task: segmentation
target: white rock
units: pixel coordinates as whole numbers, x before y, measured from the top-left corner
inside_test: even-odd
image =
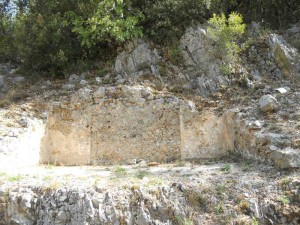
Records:
[[[94,97],[99,98],[101,98],[105,96],[105,94],[106,88],[104,87],[100,87],[95,93],[94,91],[94,95],[93,93]]]
[[[100,77],[96,77],[95,79],[97,84],[101,84],[102,83],[102,79]]]
[[[276,91],[282,94],[284,94],[288,92],[289,91],[285,88],[281,87],[282,88],[277,88]]]

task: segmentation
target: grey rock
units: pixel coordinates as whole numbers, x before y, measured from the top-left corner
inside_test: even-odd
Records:
[[[13,79],[15,80],[13,81],[18,82],[22,82],[26,79],[24,77],[20,76],[17,77]]]
[[[278,102],[275,97],[274,97],[271,95],[265,95],[261,97],[259,101],[259,106],[261,111],[266,112],[270,112],[278,110],[279,106]]]
[[[280,65],[285,68],[287,68],[292,74],[295,78],[300,79],[300,55],[296,48],[293,47],[286,42],[282,36],[275,34],[270,34],[269,39],[269,44],[273,58],[276,60],[279,65],[283,63],[287,63],[287,65]],[[284,57],[283,61],[288,61],[286,62],[281,62],[277,60],[282,60],[282,57]],[[279,58],[278,54],[280,54]]]
[[[69,83],[72,84],[78,84],[79,83],[81,79],[80,76],[76,75],[77,74],[73,74],[71,75],[70,75],[69,79]]]
[[[252,130],[258,130],[262,129],[262,123],[261,125],[260,121],[257,120],[253,122],[249,122],[247,125],[248,128]]]
[[[65,90],[73,90],[75,87],[75,85],[71,84],[66,84],[61,87]]]
[[[249,32],[252,37],[258,37],[261,33],[261,28],[260,24],[259,24],[255,22],[251,22],[251,23],[248,29],[249,29]]]
[[[288,148],[283,149],[272,152],[272,158],[276,166],[277,166],[282,169],[293,168],[299,168],[300,166],[300,157],[299,150],[291,148],[288,147]]]
[[[95,80],[97,84],[101,84],[102,83],[102,79],[100,77],[96,77]]]
[[[4,85],[4,76],[0,75],[0,87],[1,89]]]
[[[127,77],[129,76],[132,80],[136,79],[137,72],[143,71],[147,71],[151,72],[156,75],[159,75],[159,70],[156,68],[158,68],[157,63],[160,58],[160,57],[156,49],[152,50],[150,48],[149,44],[144,42],[142,42],[137,45],[137,46],[132,52],[128,53],[124,51],[119,54],[116,59],[115,64],[115,72],[123,77]]]
[[[252,81],[247,78],[246,79],[246,86],[249,88],[254,88],[254,85]]]
[[[48,79],[45,83],[47,86],[48,84],[48,86],[52,84],[53,83],[49,80]]]
[[[88,81],[85,80],[81,80],[79,84],[83,86],[84,86],[88,84]]]
[[[82,88],[78,90],[78,95],[80,99],[82,99],[86,100],[90,98],[91,96],[91,90],[87,88]]]
[[[261,81],[262,79],[261,75],[259,71],[260,70],[253,70],[252,69],[251,74],[254,80]]]
[[[25,117],[21,117],[23,118],[19,119],[18,123],[23,127],[28,127],[28,123],[29,123],[28,119]]]
[[[104,87],[99,87],[97,91],[93,93],[93,96],[96,98],[103,98],[104,97],[106,92],[106,88]]]

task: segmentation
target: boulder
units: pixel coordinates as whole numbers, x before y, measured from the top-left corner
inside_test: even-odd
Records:
[[[275,97],[274,97],[271,95],[265,95],[261,97],[259,101],[259,106],[261,111],[266,112],[272,112],[277,110],[279,106],[278,102]]]

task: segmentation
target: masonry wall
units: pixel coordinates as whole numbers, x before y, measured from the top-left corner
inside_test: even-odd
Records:
[[[125,163],[130,163],[137,159],[141,159],[163,163],[181,159],[212,158],[221,157],[227,154],[228,150],[233,150],[233,134],[229,132],[230,121],[217,116],[208,111],[200,113],[192,110],[181,100],[173,96],[155,96],[150,93],[143,95],[143,89],[126,87],[126,89],[116,89],[102,90],[92,96],[87,94],[83,99],[74,99],[66,105],[62,104],[52,108],[47,122],[45,135],[41,152],[41,162],[68,165],[99,165]]]

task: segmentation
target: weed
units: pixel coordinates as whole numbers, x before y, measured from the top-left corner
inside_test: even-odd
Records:
[[[175,217],[176,224],[181,225],[192,225],[194,224],[192,218],[184,218],[178,215]]]
[[[150,174],[149,173],[149,172],[145,170],[140,170],[140,169],[136,172],[135,176],[139,179],[142,179]]]
[[[238,207],[242,213],[248,213],[250,210],[250,206],[249,202],[248,202],[244,200],[240,201],[240,202],[238,206]]]
[[[243,162],[242,165],[242,171],[245,172],[249,171],[250,167],[249,163],[247,162]]]
[[[288,178],[284,178],[279,181],[280,186],[287,186],[290,182],[291,180]]]
[[[51,190],[56,190],[62,187],[62,183],[56,180],[54,181],[53,181],[49,184],[48,189]]]
[[[218,185],[216,189],[217,190],[217,194],[220,195],[222,195],[226,193],[226,186],[224,185]]]
[[[24,178],[22,177],[24,176],[18,175],[14,175],[16,176],[11,176],[7,177],[7,180],[13,182],[19,181]]]
[[[184,190],[184,194],[190,204],[194,206],[198,206],[201,207],[206,204],[207,200],[207,199],[206,195],[205,195],[200,192],[193,190],[189,189],[191,190]]]
[[[55,166],[55,164],[52,164],[48,163],[46,167],[46,169],[53,169]]]
[[[164,184],[165,182],[163,179],[159,178],[154,178],[150,180],[149,181],[147,184],[147,186],[160,186]]]
[[[214,210],[216,214],[220,214],[224,212],[223,204],[221,203],[219,203],[215,208]]]
[[[255,218],[254,217],[252,223],[253,221],[253,225],[259,225],[259,223],[257,219]]]
[[[127,174],[127,173],[126,169],[120,166],[117,166],[114,171],[114,172],[117,177],[126,176]]]
[[[231,168],[230,164],[227,163],[223,165],[221,169],[223,172],[230,173],[231,172]]]
[[[279,200],[282,204],[289,204],[290,202],[290,200],[285,196],[281,196],[280,195]]]
[[[50,176],[45,176],[41,179],[44,181],[48,181],[52,179],[52,177]]]

